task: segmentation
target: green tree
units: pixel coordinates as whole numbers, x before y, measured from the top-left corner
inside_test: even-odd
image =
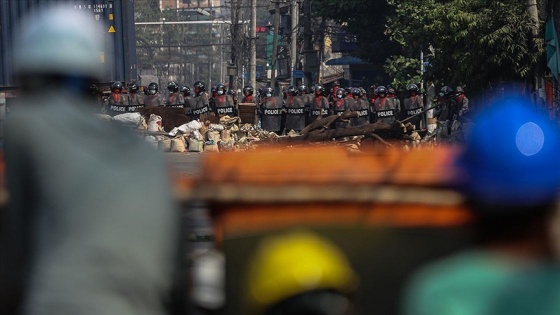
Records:
[[[404,57],[418,56],[420,50],[426,51],[431,44],[435,49],[435,55],[430,60],[433,65],[433,73],[442,81],[450,85],[465,84],[471,91],[484,88],[488,83],[501,80],[507,81],[531,78],[535,68],[543,53],[542,39],[532,37],[534,25],[529,18],[526,1],[514,0],[491,1],[481,0],[455,0],[451,1],[433,0],[387,0],[393,6],[395,14],[389,17],[386,31],[392,40],[402,45]]]
[[[356,36],[358,41],[359,49],[356,54],[363,59],[375,64],[383,64],[386,59],[392,55],[400,53],[400,49],[398,45],[390,40],[385,33],[386,16],[392,12],[392,8],[388,4],[386,0],[313,0],[314,17],[324,17],[342,25],[346,25],[346,29],[352,34]]]

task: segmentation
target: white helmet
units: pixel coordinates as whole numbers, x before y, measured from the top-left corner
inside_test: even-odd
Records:
[[[23,21],[20,35],[15,42],[14,65],[14,71],[16,75],[66,75],[86,77],[94,79],[102,78],[104,68],[100,63],[100,54],[103,50],[103,30],[95,23],[94,16],[69,7],[55,7],[29,16]]]

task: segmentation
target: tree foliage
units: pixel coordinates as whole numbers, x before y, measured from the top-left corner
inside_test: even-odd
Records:
[[[382,64],[389,57],[400,52],[399,47],[396,43],[392,42],[385,33],[386,16],[390,13],[391,9],[385,0],[314,0],[313,5],[314,15],[318,17],[323,17],[336,22],[342,25],[346,25],[348,31],[357,37],[359,49],[355,54],[363,59],[375,64]]]
[[[529,78],[543,52],[542,40],[533,38],[531,33],[534,26],[529,18],[525,1],[513,0],[492,1],[480,0],[456,0],[452,1],[430,0],[388,0],[395,9],[395,14],[388,19],[387,34],[395,41],[402,45],[405,56],[416,56],[420,50],[426,51],[431,44],[434,48],[435,54],[430,61],[433,65],[433,74],[446,83],[452,85],[462,84],[474,89],[481,89],[490,82],[504,80],[516,80]]]
[[[349,31],[358,37],[359,47],[358,56],[375,63],[385,62],[385,71],[396,80],[393,84],[402,85],[408,83],[400,80],[414,79],[419,69],[419,54],[422,50],[431,64],[423,78],[436,78],[440,81],[450,85],[466,85],[471,90],[482,89],[490,82],[506,80],[525,80],[531,78],[543,55],[543,43],[540,37],[534,38],[532,32],[534,25],[529,17],[526,0],[498,0],[494,1],[482,0],[314,0],[313,5],[318,16],[324,16],[339,23],[345,23]],[[539,0],[539,4],[549,4],[551,0]],[[434,55],[428,49],[431,45],[434,49]]]

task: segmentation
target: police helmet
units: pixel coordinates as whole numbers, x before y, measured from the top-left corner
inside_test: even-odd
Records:
[[[254,90],[252,86],[248,85],[243,88],[243,94],[246,95],[253,95]]]
[[[456,93],[459,94],[463,94],[464,92],[463,88],[461,86],[457,86],[455,90]]]
[[[187,86],[183,86],[180,88],[180,92],[185,96],[189,96],[191,92],[190,88]]]
[[[560,151],[560,133],[557,127],[551,123],[546,115],[533,108],[530,101],[518,96],[509,96],[494,103],[473,119],[474,123],[464,148],[456,163],[461,173],[461,182],[460,186],[470,200],[484,205],[494,205],[498,207],[481,207],[486,211],[497,212],[485,214],[507,214],[499,211],[508,211],[508,214],[535,206],[546,206],[554,203],[560,188],[560,168],[551,166],[556,165]],[[492,134],[488,135],[489,129]]]
[[[407,85],[407,90],[410,92],[418,92],[419,90],[418,86],[416,84],[412,83]]]
[[[295,86],[289,86],[287,90],[287,92],[289,95],[296,96],[298,95],[298,88]]]
[[[361,90],[358,88],[352,88],[351,91],[352,96],[355,97],[353,96],[358,96],[358,98],[361,94]]]
[[[147,95],[154,95],[158,93],[159,87],[157,83],[153,82],[151,82],[148,86],[147,91]]]
[[[388,90],[388,94],[394,95],[396,92],[394,88],[393,87],[389,87]]]
[[[177,83],[174,81],[169,81],[167,85],[167,88],[169,92],[177,92],[179,91],[179,87]]]
[[[111,91],[114,92],[118,93],[122,93],[123,87],[122,83],[117,81],[118,82],[114,82],[111,86]]]
[[[337,89],[336,94],[336,98],[341,99],[345,97],[346,97],[346,91],[343,89]]]
[[[338,86],[336,87],[340,86],[340,84],[338,80],[337,80],[333,82],[333,86]]]
[[[377,95],[387,95],[387,88],[384,86],[378,86],[376,90],[377,91]]]
[[[130,83],[128,87],[128,91],[131,93],[137,93],[139,90],[139,86],[135,83]]]
[[[196,94],[197,94],[205,91],[205,86],[203,82],[199,81],[198,81],[193,84],[193,86]]]
[[[315,87],[315,94],[318,95],[323,95],[324,91],[324,87],[322,85],[318,84],[316,84]]]
[[[366,95],[367,94],[366,90],[362,87],[360,87],[361,96],[360,94],[361,98],[362,97]]]
[[[307,92],[307,86],[304,84],[302,84],[298,86],[298,90],[300,94],[308,93]]]
[[[227,91],[226,87],[225,85],[220,83],[216,85],[215,90],[218,96],[219,95],[225,95]]]
[[[440,95],[443,96],[449,96],[453,93],[453,89],[452,88],[448,86],[444,86],[440,91]]]
[[[273,88],[271,87],[266,87],[264,90],[264,96],[267,97],[272,97],[274,92]]]

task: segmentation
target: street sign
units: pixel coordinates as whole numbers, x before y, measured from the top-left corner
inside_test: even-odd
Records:
[[[302,70],[293,70],[293,78],[296,79],[300,79],[304,78],[304,71]]]

